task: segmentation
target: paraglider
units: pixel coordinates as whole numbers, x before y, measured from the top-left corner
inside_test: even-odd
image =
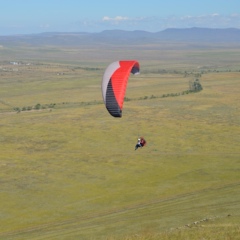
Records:
[[[135,151],[136,150],[140,147],[142,148],[143,147],[146,145],[146,141],[143,137],[139,137],[141,138],[138,138],[138,141],[135,147]]]
[[[122,117],[122,111],[125,94],[128,80],[130,73],[134,74],[134,75],[139,73],[140,71],[140,67],[138,61],[134,60],[122,60],[111,63],[108,67],[107,67],[104,73],[102,81],[102,94],[104,103],[109,113],[114,117]]]
[[[111,63],[107,68],[104,73],[102,80],[102,95],[105,106],[111,116],[118,118],[122,118],[122,111],[124,100],[125,94],[130,73],[135,74],[140,74],[140,66],[138,61],[134,60],[122,60]],[[146,145],[146,140],[142,137],[140,137],[135,147],[135,150],[143,147]]]

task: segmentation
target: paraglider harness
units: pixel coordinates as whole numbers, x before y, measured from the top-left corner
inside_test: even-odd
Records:
[[[137,150],[140,146],[141,148],[146,145],[146,141],[143,137],[140,137],[139,139],[138,137],[138,141],[135,147],[135,150]]]

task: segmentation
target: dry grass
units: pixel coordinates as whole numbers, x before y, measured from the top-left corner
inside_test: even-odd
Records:
[[[153,51],[151,61],[147,61],[149,50],[144,49],[142,53],[134,49],[126,51],[126,57],[138,57],[142,67],[142,74],[136,77],[131,76],[126,96],[132,100],[124,102],[123,119],[115,119],[110,116],[101,102],[100,84],[103,71],[113,57],[123,56],[123,51],[113,49],[103,56],[103,49],[88,52],[77,49],[53,49],[50,53],[46,47],[45,55],[36,49],[28,49],[8,50],[1,48],[4,53],[1,64],[0,113],[0,150],[1,154],[0,167],[0,194],[1,198],[0,227],[0,239],[150,239],[236,239],[239,234],[240,209],[239,178],[239,113],[240,73],[234,70],[221,73],[214,68],[202,74],[201,80],[204,90],[198,93],[171,97],[161,98],[162,94],[182,92],[188,88],[188,82],[194,77],[194,73],[187,76],[183,72],[199,72],[196,66],[204,62],[215,60],[222,54],[228,52],[226,62],[219,63],[222,69],[230,67],[228,61],[232,56],[234,51],[225,49],[211,56],[201,51],[165,51],[162,57]],[[31,106],[38,103],[43,104],[57,103],[55,108],[35,111],[12,112],[13,107]],[[32,65],[19,65],[17,71],[6,61],[13,58],[15,52],[18,61],[32,62]],[[145,148],[134,151],[137,135],[145,136],[148,143]],[[155,71],[163,68],[163,62],[170,69],[170,73],[160,74]],[[189,55],[199,57],[194,61],[188,59]],[[98,69],[94,70],[85,69],[96,65]],[[105,57],[100,64],[100,55]],[[58,61],[65,54],[65,59]],[[157,98],[149,98],[152,94]],[[95,61],[90,56],[96,56]]]

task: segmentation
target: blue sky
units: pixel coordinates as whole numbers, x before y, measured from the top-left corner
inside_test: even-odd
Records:
[[[210,28],[230,28],[228,27],[240,28],[240,0],[145,0],[87,0],[0,0],[0,35],[21,34],[28,34],[46,32],[100,32],[104,30],[114,29],[131,30],[143,30],[155,32],[170,28],[209,27]]]

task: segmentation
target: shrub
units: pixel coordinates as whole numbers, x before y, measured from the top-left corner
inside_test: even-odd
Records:
[[[189,90],[195,92],[201,91],[202,89],[202,87],[199,79],[197,77],[193,82],[192,79],[189,83]]]

